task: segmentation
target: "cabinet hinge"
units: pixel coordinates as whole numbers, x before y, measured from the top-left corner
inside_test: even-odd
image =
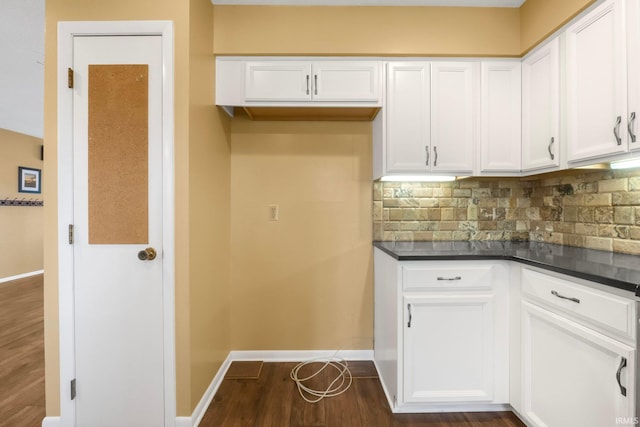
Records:
[[[68,229],[68,238],[69,244],[73,244],[74,242],[74,226],[73,224],[69,224]]]
[[[74,88],[74,73],[73,69],[69,67],[68,70],[68,88]]]
[[[70,383],[70,394],[71,400],[74,400],[76,396],[76,379],[74,378]]]

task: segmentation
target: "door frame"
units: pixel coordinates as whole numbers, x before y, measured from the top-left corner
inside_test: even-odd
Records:
[[[75,378],[74,281],[73,245],[68,243],[68,226],[73,223],[73,91],[68,88],[67,71],[73,65],[73,41],[76,36],[156,35],[162,37],[162,153],[163,193],[162,221],[163,243],[163,311],[164,407],[165,427],[174,427],[176,420],[176,366],[175,343],[175,286],[174,143],[174,34],[172,21],[75,21],[58,23],[57,92],[58,200],[58,291],[60,363],[60,427],[75,427],[75,401],[70,399],[70,381]]]

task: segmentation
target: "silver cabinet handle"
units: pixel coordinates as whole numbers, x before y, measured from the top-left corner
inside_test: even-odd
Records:
[[[441,281],[457,281],[462,279],[461,276],[457,276],[449,278],[441,277],[440,276],[436,278],[438,279],[436,280]]]
[[[548,150],[550,157],[551,160],[554,160],[555,156],[551,149],[551,148],[554,143],[554,137],[551,137],[551,138],[550,142],[548,146]]]
[[[435,146],[433,147],[434,155],[434,165],[432,166],[436,167],[437,165],[438,155],[437,151],[437,147]]]
[[[410,328],[411,326],[412,321],[411,304],[407,304],[408,314],[408,322],[407,327]]]
[[[318,78],[317,74],[314,74],[314,94],[317,95],[318,95]]]
[[[618,384],[620,388],[620,391],[623,396],[627,396],[627,391],[626,387],[622,386],[621,382],[620,381],[620,377],[622,369],[627,366],[627,360],[625,357],[621,357],[621,360],[618,368],[616,374],[616,379]]]
[[[429,166],[430,155],[429,146],[425,146],[426,160],[425,165],[428,166]]]
[[[309,95],[310,93],[310,77],[307,73],[306,78],[306,94]]]
[[[580,302],[581,301],[577,298],[571,297],[567,297],[560,294],[556,291],[555,290],[551,290],[551,294],[561,299],[563,299],[571,301],[579,304]]]
[[[633,125],[636,118],[636,114],[635,112],[631,112],[629,120],[627,126],[628,132],[630,136],[632,144],[636,142],[636,136],[633,131]]]
[[[613,132],[617,142],[617,145],[621,145],[622,141],[621,142],[621,138],[619,135],[619,129],[621,122],[621,116],[617,116],[616,122],[614,128],[613,127]]]

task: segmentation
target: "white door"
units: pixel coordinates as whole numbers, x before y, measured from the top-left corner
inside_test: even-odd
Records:
[[[537,427],[594,427],[611,426],[633,422],[635,415],[635,349],[532,304],[523,301],[522,306],[522,374],[524,415]]]
[[[387,72],[387,91],[386,112],[387,116],[386,139],[386,173],[424,173],[430,171],[430,64],[426,62],[389,62]]]
[[[430,295],[428,296],[408,296],[404,298],[404,355],[403,360],[404,402],[488,402],[493,400],[493,383],[494,379],[493,364],[494,335],[493,318],[493,295]]]
[[[569,28],[567,32],[567,66],[568,160],[573,161],[595,158],[611,154],[623,153],[627,150],[626,121],[626,64],[624,6],[624,0],[608,0]]]
[[[73,247],[74,265],[75,350],[77,391],[76,400],[76,425],[80,427],[116,426],[127,427],[164,426],[162,232],[162,45],[162,36],[105,36],[99,37],[74,37],[73,56],[74,83],[73,96],[74,210],[75,239]],[[145,248],[154,248],[158,257],[152,260],[152,253]]]
[[[559,166],[559,159],[560,129],[559,124],[560,88],[559,39],[556,38],[523,60],[522,68],[522,169],[525,171]]]
[[[479,62],[432,62],[431,81],[431,166],[432,172],[454,172],[471,174],[473,170],[477,135],[477,118],[479,94],[477,89],[479,77]]]

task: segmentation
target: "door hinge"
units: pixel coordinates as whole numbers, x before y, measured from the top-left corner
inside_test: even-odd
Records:
[[[68,88],[74,88],[74,72],[72,68],[68,68]]]
[[[74,226],[73,224],[69,224],[68,229],[68,238],[69,244],[73,244],[74,242]]]
[[[76,396],[76,379],[74,378],[70,383],[70,394],[71,400],[74,400]]]

